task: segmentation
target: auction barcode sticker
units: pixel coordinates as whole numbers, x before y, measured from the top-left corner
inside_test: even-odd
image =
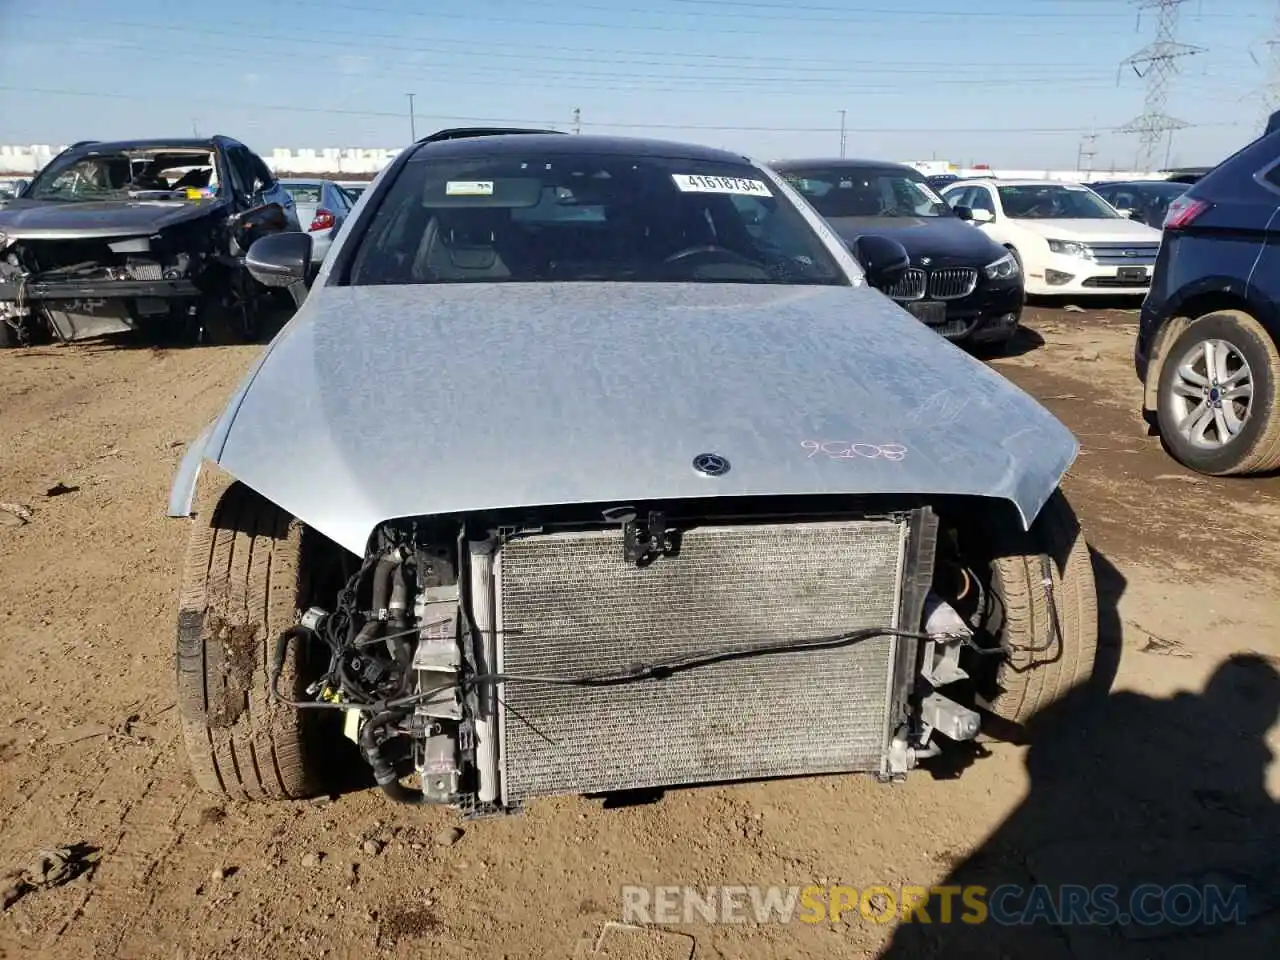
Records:
[[[756,179],[693,174],[672,174],[672,178],[679,190],[683,192],[729,194],[770,197],[772,193],[764,182]]]
[[[446,185],[446,196],[491,196],[494,192],[494,185],[492,181],[448,181]]]

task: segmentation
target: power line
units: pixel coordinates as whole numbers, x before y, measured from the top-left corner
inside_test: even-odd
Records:
[[[1180,5],[1186,0],[1133,0],[1140,10],[1153,8],[1157,10],[1156,40],[1129,57],[1121,64],[1130,66],[1146,83],[1143,113],[1119,131],[1139,134],[1139,146],[1136,162],[1137,169],[1148,171],[1156,169],[1161,141],[1167,137],[1166,159],[1171,148],[1173,131],[1185,128],[1188,124],[1165,113],[1169,84],[1177,69],[1176,60],[1204,52],[1204,48],[1180,43],[1174,40]]]
[[[781,69],[789,73],[815,75],[794,78],[796,82],[839,78],[862,74],[914,74],[952,79],[958,69],[973,70],[994,84],[1007,80],[1034,82],[1040,78],[1014,77],[1002,78],[994,69],[1053,71],[1082,69],[1078,60],[1058,63],[1032,62],[993,64],[989,61],[947,62],[936,67],[903,65],[900,61],[842,63],[837,66],[817,66],[809,59]],[[750,68],[750,74],[725,77],[703,73],[683,78],[696,81],[748,79],[766,83],[791,80],[787,77],[759,76],[758,68],[762,58],[732,58],[734,66],[718,66],[673,62],[668,58],[690,54],[651,54],[645,59],[626,59],[627,51],[574,48],[581,56],[555,56],[505,53],[486,49],[482,50],[485,58],[534,62],[561,62],[597,66],[606,55],[609,63],[668,68],[677,67],[723,70]],[[214,48],[203,44],[197,49],[223,49],[244,58],[244,40],[259,40],[278,45],[286,43],[327,47],[348,52],[352,49],[350,40],[328,40],[310,36],[267,34],[241,30],[222,30],[199,25],[184,26],[127,21],[97,20],[98,26],[116,26],[132,30],[152,30],[200,36],[224,37],[237,42],[233,47]],[[402,35],[362,33],[360,50],[394,50],[413,55],[414,69],[433,66],[454,68],[455,64],[423,60],[422,54],[429,53],[472,58],[482,51],[472,44],[469,50],[451,51],[417,43],[378,43],[374,40],[404,40]],[[117,47],[155,51],[155,46],[125,41],[94,41]],[[60,19],[31,14],[16,14],[27,19],[61,23]],[[632,72],[613,75],[628,79],[644,75]],[[164,52],[184,54],[167,46]],[[62,48],[66,41],[60,38],[55,42]],[[1042,77],[1054,82],[1064,78]]]
[[[860,30],[872,22],[917,21],[921,18],[961,18],[967,20],[1024,20],[1033,22],[1119,19],[1119,11],[1024,11],[1020,10],[970,11],[941,5],[930,8],[829,6],[754,2],[747,0],[668,0],[675,4],[697,4],[742,9],[741,17],[758,22],[788,23],[794,25],[843,23]],[[527,20],[485,14],[484,23],[573,28],[644,30],[662,32],[703,32],[706,24],[683,27],[666,24],[603,23]],[[382,13],[433,20],[464,20],[474,24],[477,14],[460,14],[435,11],[426,12],[375,6],[308,2],[304,0],[282,0],[291,5],[326,11],[341,10]],[[573,9],[597,10],[613,14],[626,13],[646,16],[727,17],[728,13],[662,10],[651,7],[620,7],[615,4],[576,2]],[[1210,19],[1256,19],[1255,15],[1235,13],[1225,14],[1199,12],[1196,17]],[[722,33],[773,35],[775,30],[750,31],[726,26],[717,30]],[[839,13],[839,17],[819,18],[796,17],[795,12]],[[765,13],[749,13],[750,9],[761,9]]]
[[[838,126],[801,126],[733,125],[583,120],[581,126],[611,129],[786,133],[838,133]],[[943,128],[920,126],[916,127],[847,127],[846,133],[875,134],[968,134],[1001,135],[1078,134],[1090,129],[1079,127],[961,127]],[[217,107],[225,109],[275,111],[376,118],[393,118],[403,122],[404,113],[392,111],[358,110],[298,105],[267,104],[256,101],[240,103],[186,97],[184,105]],[[8,85],[0,85],[0,91],[51,96],[99,98],[149,103],[153,100],[146,95]],[[508,124],[553,125],[556,121],[543,118],[527,118],[464,116],[432,114],[429,119],[440,122],[462,122],[499,125]],[[1196,128],[1233,128],[1243,125],[1239,123],[1188,124]]]

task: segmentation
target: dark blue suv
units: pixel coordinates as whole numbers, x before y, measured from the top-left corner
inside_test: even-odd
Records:
[[[1280,112],[1276,112],[1265,134],[1218,165],[1170,204],[1150,290],[1143,305],[1135,352],[1136,371],[1144,384],[1143,414],[1158,431],[1171,456],[1196,471],[1214,475],[1258,473],[1280,468],[1280,244]]]

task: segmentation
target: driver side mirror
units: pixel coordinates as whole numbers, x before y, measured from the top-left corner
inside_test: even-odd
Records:
[[[261,237],[253,242],[246,254],[245,265],[251,276],[259,283],[266,287],[288,289],[296,305],[300,307],[306,295],[306,283],[310,270],[313,239],[308,233],[296,232],[280,232]]]
[[[25,179],[18,179],[13,185],[15,198],[21,198],[29,185],[29,181]]]
[[[963,205],[957,205],[951,208],[955,216],[961,220],[969,222],[974,221],[974,212],[970,207]]]
[[[989,210],[979,208],[971,210],[971,220],[976,223],[981,224],[989,223],[994,221],[995,217],[994,213]]]
[[[1138,218],[1138,211],[1131,208],[1124,208],[1117,211],[1121,216],[1132,220]]]
[[[900,243],[886,237],[871,235],[856,237],[849,245],[849,249],[866,273],[869,284],[878,289],[890,287],[902,277],[910,265],[909,257],[905,249]]]

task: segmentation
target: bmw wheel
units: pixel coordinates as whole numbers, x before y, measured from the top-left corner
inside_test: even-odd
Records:
[[[1199,472],[1211,475],[1250,474],[1280,468],[1280,410],[1277,405],[1277,386],[1280,382],[1280,353],[1274,340],[1252,316],[1236,311],[1210,314],[1195,321],[1173,342],[1159,372],[1157,415],[1162,440],[1176,460]]]

